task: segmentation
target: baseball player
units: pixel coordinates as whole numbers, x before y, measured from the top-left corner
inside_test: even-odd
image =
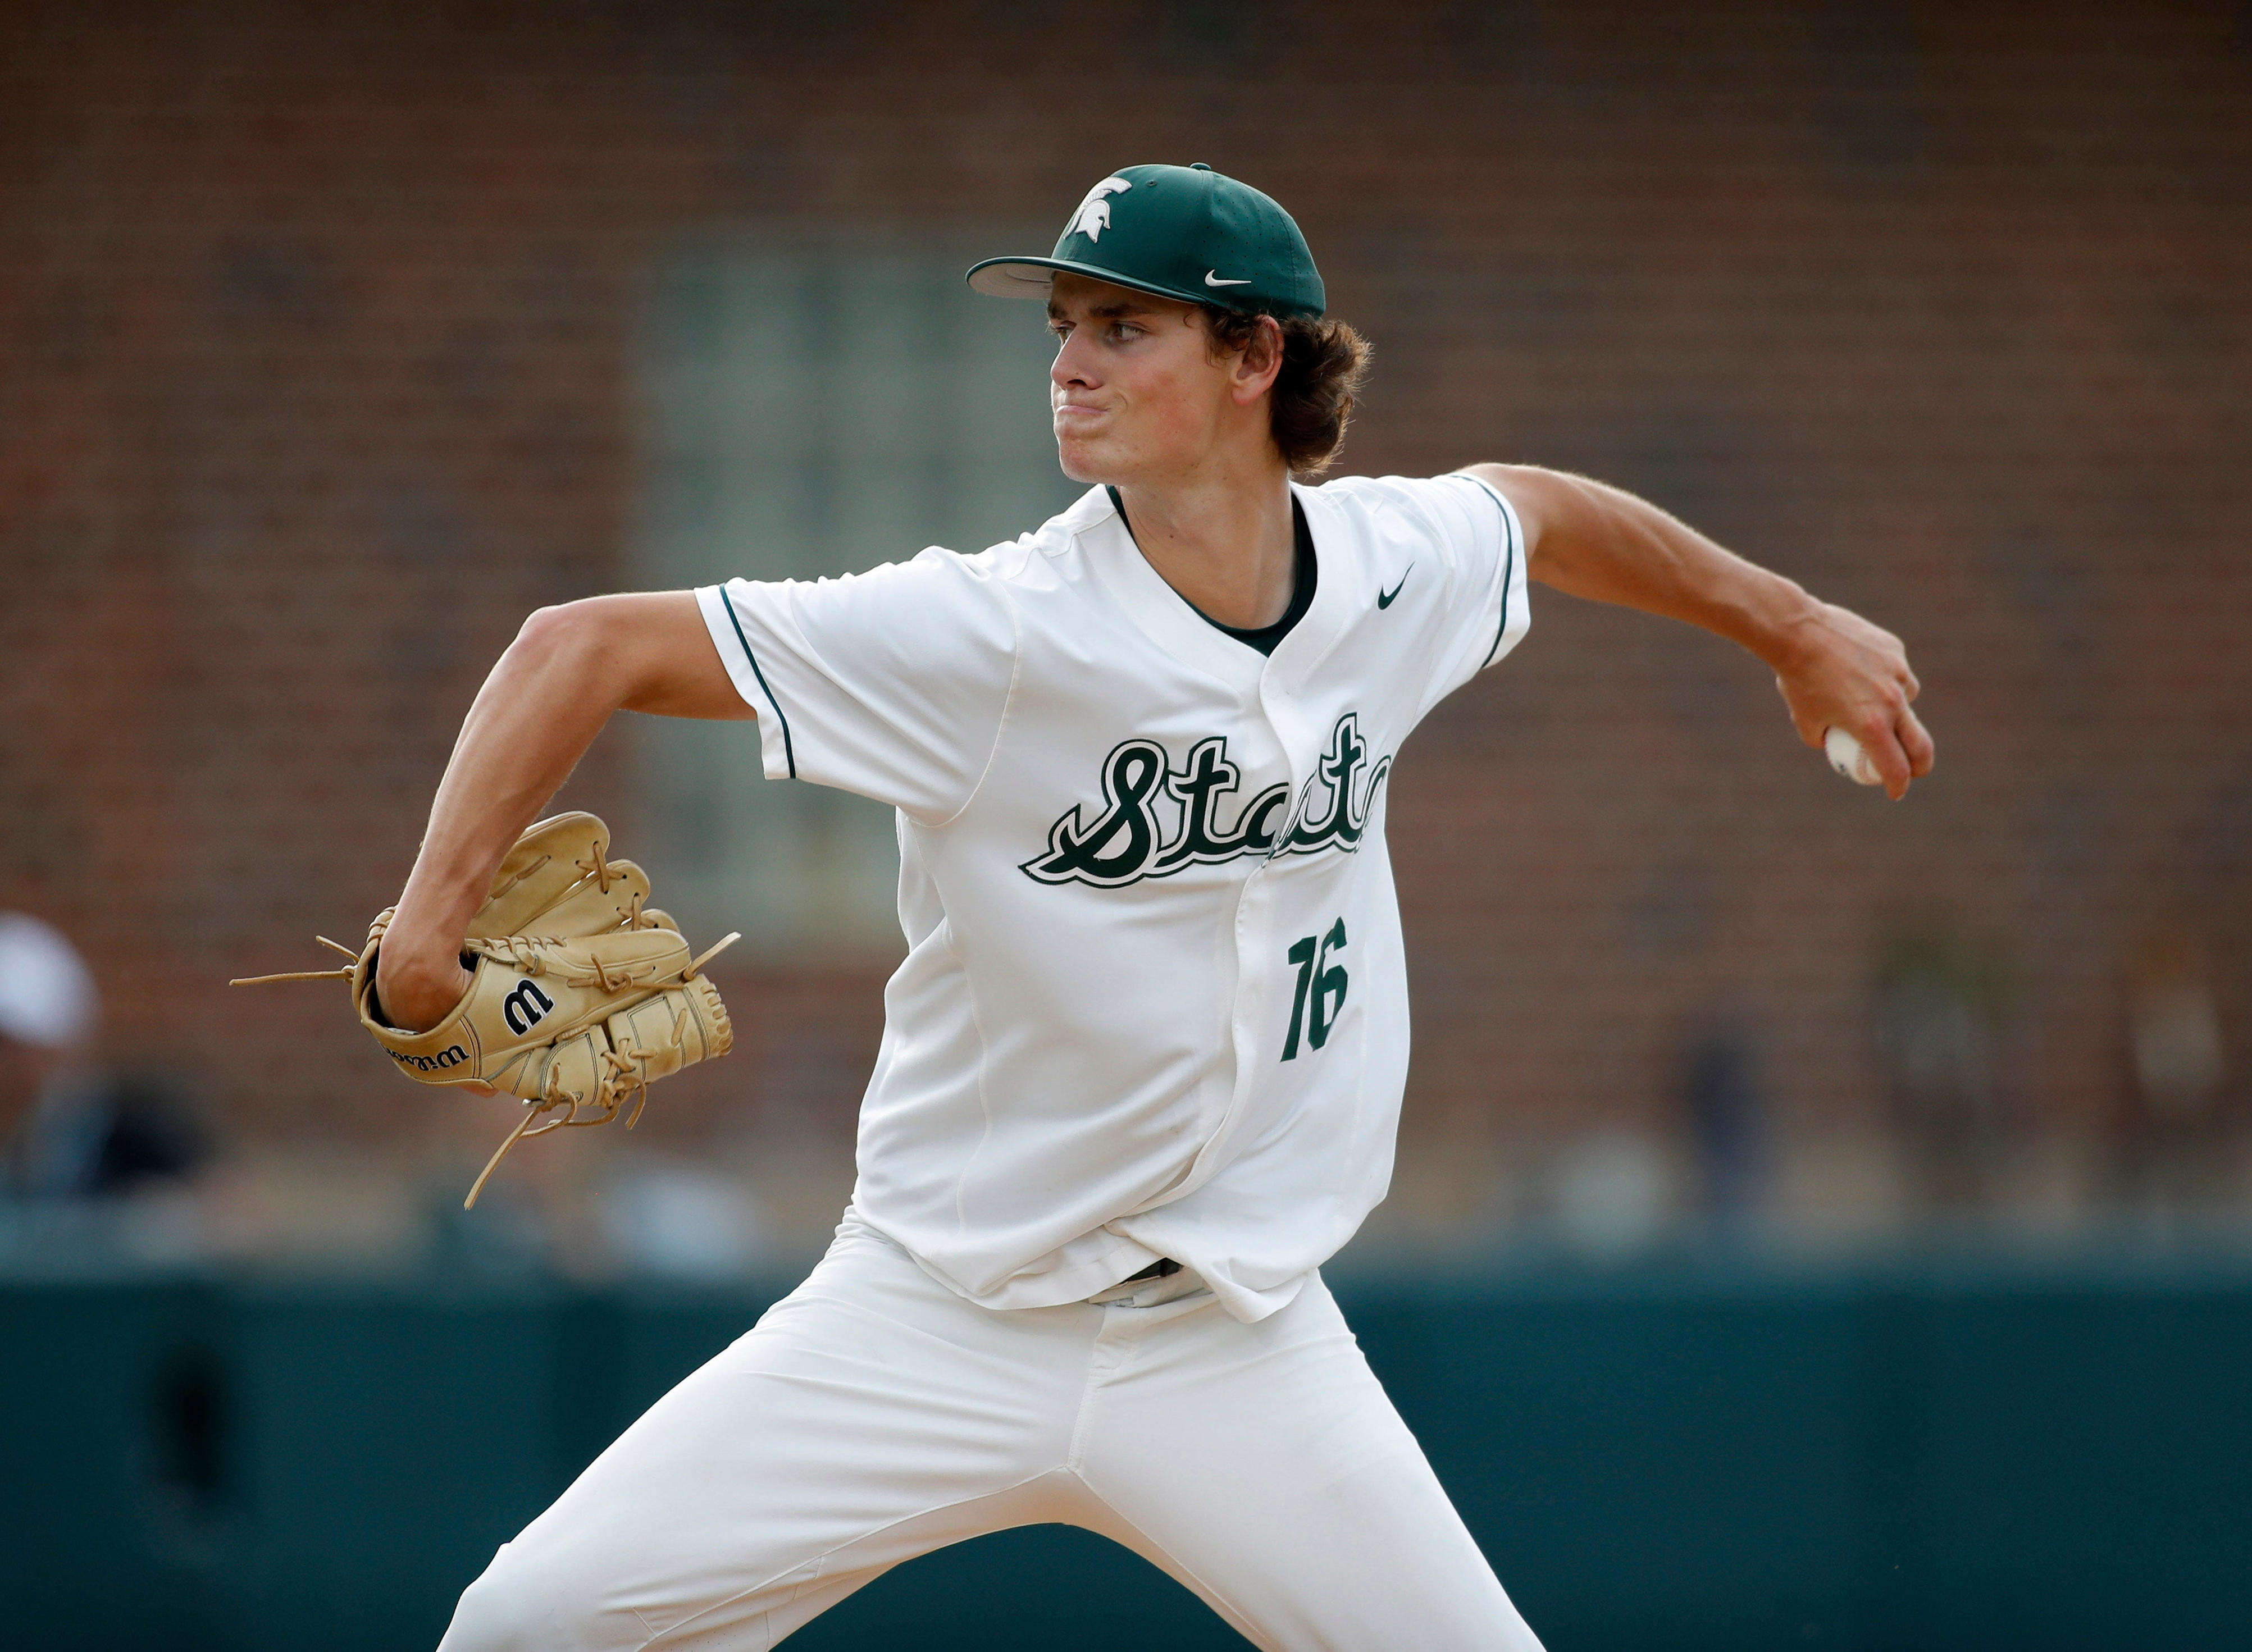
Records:
[[[1851,730],[1896,799],[1933,761],[1901,642],[1615,489],[1531,468],[1479,463],[1437,479],[1348,478],[1308,486],[1338,448],[1366,347],[1336,319],[1297,226],[1266,195],[1205,168],[1140,164],[1102,179],[1074,211],[1052,255],[991,260],[970,272],[978,291],[1044,302],[1059,345],[1049,392],[1062,468],[1089,491],[1045,525],[974,555],[938,549],[855,576],[599,598],[534,614],[476,698],[438,792],[426,839],[375,966],[382,1005],[400,1028],[434,1024],[464,993],[463,929],[504,854],[615,710],[755,720],[766,776],[845,788],[896,807],[906,958],[886,988],[886,1027],[860,1114],[857,1184],[831,1250],[803,1285],[632,1426],[462,1596],[445,1649],[765,1649],[889,1567],[942,1545],[1010,1525],[1066,1521],[1109,1535],[1163,1568],[1260,1647],[1479,1652],[1538,1646],[1365,1363],[1318,1272],[1386,1191],[1409,1045],[1403,943],[1384,838],[1387,774],[1401,743],[1436,702],[1505,656],[1526,633],[1528,582],[1692,621],[1769,663],[1802,739]]]

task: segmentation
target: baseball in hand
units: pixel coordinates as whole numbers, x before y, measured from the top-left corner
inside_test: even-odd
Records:
[[[1840,775],[1864,786],[1881,784],[1881,777],[1866,751],[1853,735],[1843,728],[1831,725],[1825,732],[1824,748],[1831,766]]]

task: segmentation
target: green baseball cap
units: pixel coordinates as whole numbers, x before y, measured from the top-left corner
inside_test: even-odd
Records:
[[[1023,255],[984,260],[967,272],[970,287],[990,295],[1046,300],[1054,272],[1064,271],[1188,302],[1284,316],[1320,316],[1325,306],[1324,284],[1296,223],[1273,198],[1200,163],[1192,165],[1146,164],[1126,167],[1098,182],[1076,208],[1050,256]]]

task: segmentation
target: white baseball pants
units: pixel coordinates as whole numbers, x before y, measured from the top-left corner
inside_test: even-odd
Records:
[[[924,1274],[900,1248],[849,1215],[830,1252],[803,1285],[637,1420],[464,1593],[440,1652],[615,1652],[650,1647],[761,1652],[892,1566],[951,1543],[1023,1524],[1071,1523],[1115,1538],[1182,1582],[1257,1646],[1280,1652],[1539,1652],[1539,1643],[1512,1606],[1372,1372],[1318,1276],[1287,1308],[1253,1325],[1234,1321],[1190,1274],[1119,1288],[1091,1304],[995,1311],[968,1302]]]

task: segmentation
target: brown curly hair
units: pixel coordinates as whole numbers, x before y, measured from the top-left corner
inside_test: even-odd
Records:
[[[1272,389],[1270,430],[1274,440],[1292,475],[1313,477],[1326,470],[1339,451],[1372,353],[1372,345],[1346,322],[1331,318],[1291,316],[1273,318],[1282,331],[1282,362]],[[1250,349],[1257,338],[1266,316],[1259,313],[1199,306],[1215,354],[1231,354]]]

